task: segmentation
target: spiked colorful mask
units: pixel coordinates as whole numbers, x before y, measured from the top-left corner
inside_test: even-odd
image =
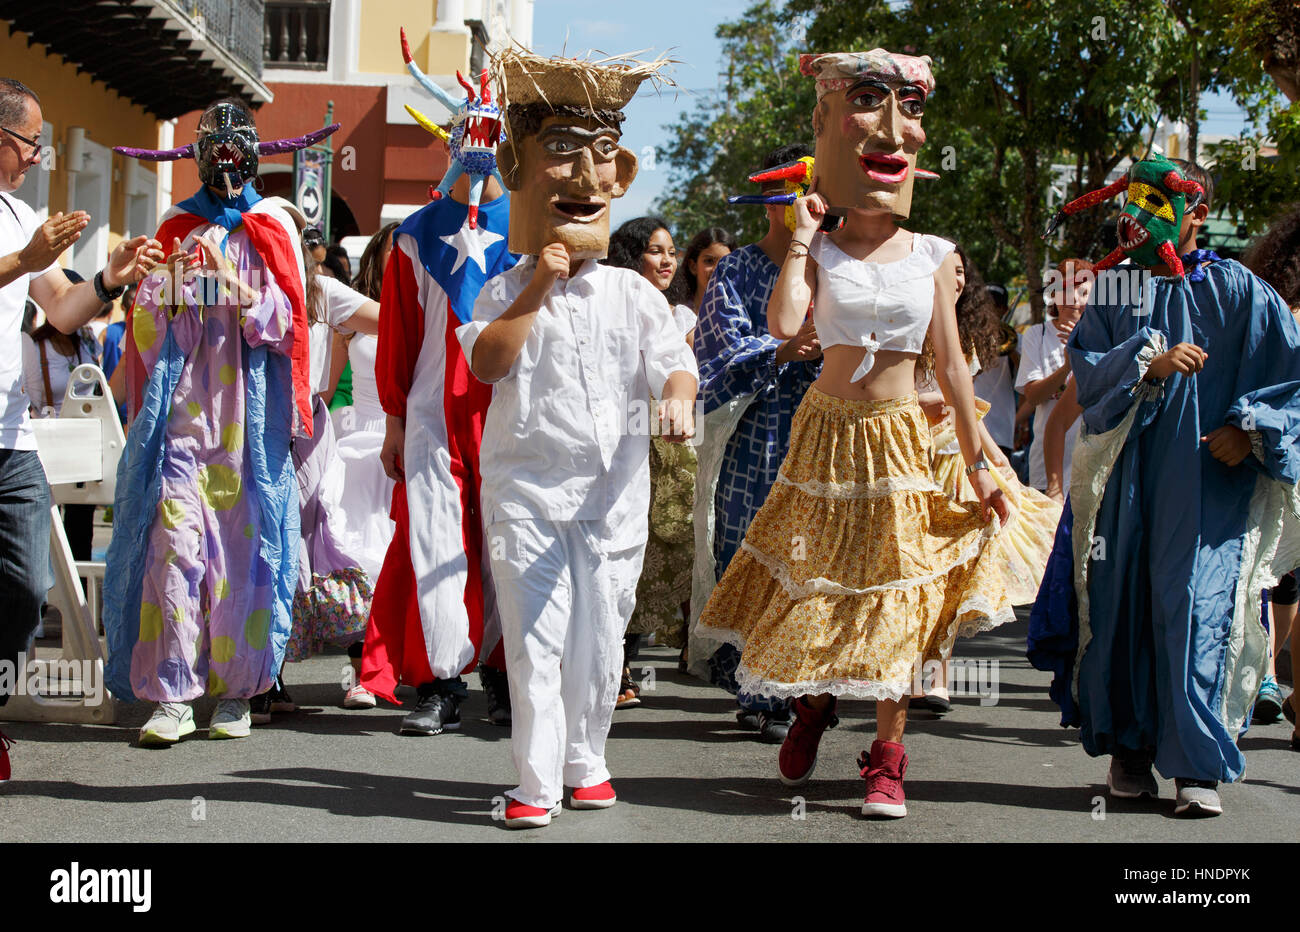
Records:
[[[465,103],[457,103],[439,86],[425,75],[413,61],[405,31],[401,29],[402,53],[408,72],[437,100],[453,114],[451,130],[448,134],[427,117],[411,107],[405,107],[420,126],[448,143],[451,151],[451,163],[441,182],[430,195],[435,201],[449,194],[453,185],[464,173],[470,176],[468,223],[472,229],[477,227],[477,214],[483,188],[488,176],[494,176],[505,187],[497,167],[496,152],[498,143],[505,138],[501,108],[492,101],[487,68],[480,73],[480,90],[476,100],[474,88],[458,71],[455,76],[466,92]]]
[[[1119,246],[1093,267],[1100,272],[1117,264],[1127,257],[1146,268],[1165,264],[1175,277],[1183,277],[1184,271],[1177,249],[1184,214],[1189,206],[1194,208],[1205,195],[1199,183],[1184,176],[1176,164],[1164,157],[1157,155],[1134,163],[1127,174],[1111,184],[1087,193],[1065,205],[1049,222],[1043,238],[1050,236],[1065,217],[1093,207],[1123,192],[1127,194],[1126,204],[1117,222]]]

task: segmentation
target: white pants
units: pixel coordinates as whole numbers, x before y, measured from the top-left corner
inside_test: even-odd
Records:
[[[633,610],[646,540],[645,520],[612,525],[607,521],[552,522],[541,520],[510,520],[490,524],[485,545],[491,557],[512,702],[512,752],[521,783],[506,794],[525,805],[549,809],[562,800],[564,787],[589,787],[611,779],[603,757],[622,674],[622,639]]]

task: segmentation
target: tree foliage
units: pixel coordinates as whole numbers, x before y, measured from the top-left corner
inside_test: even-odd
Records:
[[[702,104],[669,129],[672,142],[659,153],[673,171],[673,193],[659,205],[685,235],[714,222],[754,239],[764,223],[756,208],[728,208],[723,197],[749,188],[744,178],[774,146],[799,139],[811,142],[812,81],[797,74],[797,52],[885,48],[932,57],[938,86],[924,116],[928,139],[918,164],[941,172],[938,182],[918,182],[909,226],[961,241],[992,281],[1018,278],[1028,284],[1036,313],[1042,309],[1037,294],[1044,265],[1068,254],[1101,258],[1113,204],[1069,219],[1059,242],[1047,244],[1038,237],[1048,218],[1054,164],[1073,167],[1065,199],[1102,185],[1123,159],[1147,153],[1160,117],[1196,122],[1199,91],[1240,84],[1227,29],[1234,13],[1224,0],[949,0],[888,3],[877,0],[788,0],[782,8],[763,0],[717,31],[731,66],[730,94]]]

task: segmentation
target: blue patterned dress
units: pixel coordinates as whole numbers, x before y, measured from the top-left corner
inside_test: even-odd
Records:
[[[715,519],[714,555],[719,579],[742,543],[750,523],[770,491],[789,446],[792,419],[808,387],[819,376],[821,361],[777,364],[776,353],[782,342],[768,333],[766,308],[780,270],[757,245],[747,245],[726,256],[716,267],[701,305],[694,346],[700,370],[699,398],[707,415],[738,397],[754,396],[727,443],[714,499]],[[708,664],[715,683],[735,694],[738,690],[734,675],[741,653],[727,644],[715,653]],[[740,705],[755,710],[785,706],[785,701],[740,694]]]

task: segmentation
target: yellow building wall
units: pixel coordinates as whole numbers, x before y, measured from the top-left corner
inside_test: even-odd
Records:
[[[400,74],[405,72],[400,46],[399,29],[405,28],[415,61],[423,69],[426,64],[428,35],[436,19],[436,2],[432,0],[362,0],[358,49],[358,70],[366,73]]]
[[[68,174],[63,168],[62,159],[68,126],[82,126],[91,141],[110,147],[120,145],[154,148],[158,145],[160,121],[152,115],[56,54],[49,54],[46,47],[38,43],[29,46],[26,34],[12,30],[7,22],[0,21],[0,72],[21,81],[40,97],[43,121],[51,127],[56,156],[49,180],[49,213],[67,210]],[[120,241],[125,222],[125,157],[113,153],[113,178],[110,195],[110,250]],[[155,171],[153,164],[144,163],[150,171]]]
[[[437,3],[432,0],[363,0],[358,47],[358,70],[362,72],[399,75],[405,73],[400,47],[399,29],[405,28],[413,58],[422,70],[430,74],[446,74],[468,70],[471,41],[468,33],[433,33],[432,29],[436,21]]]

